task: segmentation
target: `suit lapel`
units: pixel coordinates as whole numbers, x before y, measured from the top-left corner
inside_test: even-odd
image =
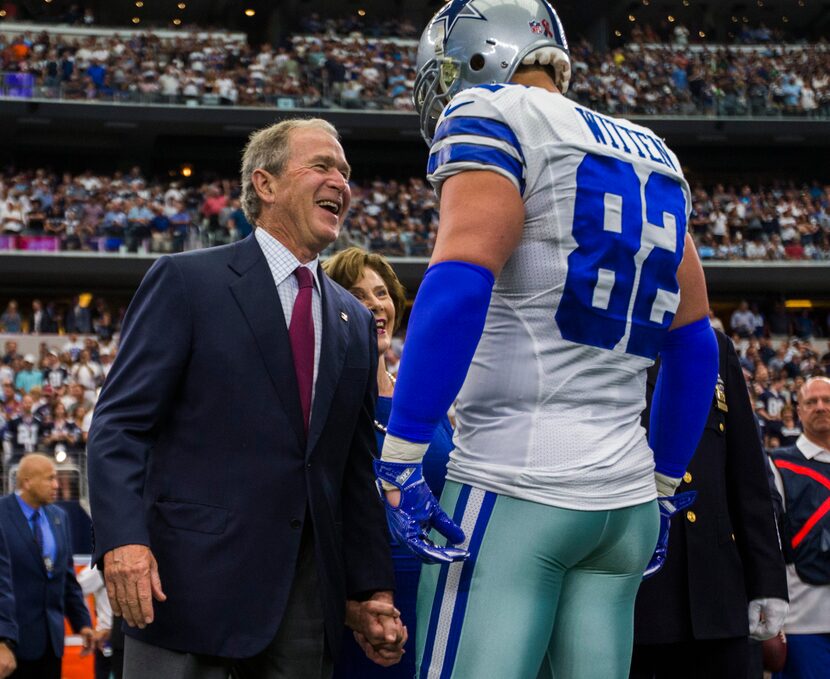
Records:
[[[349,317],[333,286],[321,268],[317,267],[322,294],[323,331],[318,373],[315,388],[314,402],[312,408],[309,436],[306,454],[307,458],[315,446],[321,434],[328,415],[344,363],[348,344],[349,330]]]
[[[31,555],[45,572],[45,567],[43,563],[42,555],[38,553],[37,545],[31,528],[31,524],[27,520],[16,498],[13,494],[6,497],[6,505],[5,509],[11,520],[11,522],[17,530],[23,542],[27,547]]]
[[[230,285],[230,290],[245,317],[256,340],[260,353],[284,410],[287,414],[298,441],[301,445],[305,437],[301,407],[298,396],[298,388],[284,315],[274,281],[266,260],[255,238],[251,235],[235,247],[235,257],[229,265],[240,277]]]

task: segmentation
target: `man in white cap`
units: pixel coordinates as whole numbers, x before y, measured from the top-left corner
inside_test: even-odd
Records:
[[[24,368],[17,373],[15,380],[15,385],[16,389],[24,393],[29,393],[34,386],[42,386],[43,380],[43,376],[42,371],[36,368],[37,359],[33,354],[27,353],[23,358]]]

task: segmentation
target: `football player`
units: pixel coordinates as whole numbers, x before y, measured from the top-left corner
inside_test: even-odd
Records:
[[[664,560],[670,515],[691,502],[691,495],[673,495],[703,429],[717,375],[717,346],[709,323],[704,274],[686,230],[691,196],[676,155],[650,129],[592,111],[564,97],[572,73],[566,38],[556,12],[546,0],[452,0],[434,16],[421,37],[414,97],[423,135],[430,146],[428,176],[440,198],[440,226],[433,256],[415,301],[378,475],[386,493],[388,516],[394,534],[425,560],[443,564],[423,571],[418,602],[418,677],[497,677],[505,679],[553,675],[570,679],[627,677],[631,653],[633,605],[639,582]],[[457,432],[441,508],[423,481],[419,463],[434,428],[457,396]],[[646,370],[660,353],[662,362],[648,442],[640,425]],[[426,536],[431,527],[446,536],[447,545],[436,545]],[[433,359],[440,346],[443,363],[437,372]]]

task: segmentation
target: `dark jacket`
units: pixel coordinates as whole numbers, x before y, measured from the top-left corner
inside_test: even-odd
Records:
[[[12,577],[11,562],[2,522],[0,520],[0,638],[10,640],[15,643],[19,639]]]
[[[672,520],[667,561],[661,572],[640,585],[635,608],[635,644],[651,644],[748,636],[748,601],[758,598],[787,598],[786,572],[779,546],[768,481],[765,457],[737,355],[730,339],[716,331],[719,349],[719,378],[705,430],[684,479],[677,491],[696,490],[698,494],[694,505],[683,515],[678,515]],[[656,368],[649,372],[649,403],[656,377]]]
[[[50,505],[43,508],[53,532],[57,549],[53,576],[49,578],[41,556],[38,552],[31,527],[13,494],[0,498],[0,522],[7,541],[11,561],[16,620],[19,634],[16,655],[22,660],[36,660],[46,654],[48,641],[57,656],[62,656],[64,645],[64,615],[68,618],[75,632],[91,624],[91,618],[75,576],[69,530],[65,514],[60,508]]]
[[[372,457],[375,450],[373,416],[376,387],[376,334],[372,317],[359,302],[319,271],[323,310],[322,347],[309,435],[306,442],[289,338],[274,279],[254,235],[232,245],[160,258],[144,277],[125,318],[119,352],[97,403],[88,443],[90,494],[95,536],[94,560],[121,544],[149,544],[157,560],[166,603],[154,602],[155,621],[143,630],[129,628],[126,634],[155,645],[176,650],[235,658],[254,656],[274,638],[287,603],[307,509],[312,521],[328,640],[337,653],[347,595],[394,588],[385,517],[374,483]]]
[[[800,579],[806,583],[820,586],[830,584],[830,514],[825,510],[830,484],[830,465],[821,461],[807,459],[795,445],[793,446],[771,451],[769,455],[781,476],[785,496],[786,512],[781,514],[779,519],[784,557],[787,563],[793,563]]]

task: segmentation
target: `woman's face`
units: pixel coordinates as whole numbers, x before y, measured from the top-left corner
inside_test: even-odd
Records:
[[[350,289],[351,294],[355,296],[364,306],[372,312],[375,318],[378,344],[378,353],[380,357],[391,345],[392,334],[395,323],[395,307],[391,296],[385,283],[381,277],[374,269],[366,267],[361,276]]]

